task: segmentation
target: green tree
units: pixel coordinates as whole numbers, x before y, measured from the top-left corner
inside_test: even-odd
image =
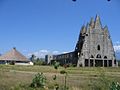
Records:
[[[33,65],[45,65],[45,63],[44,59],[40,58],[36,58],[38,59],[34,59],[33,63],[35,64]]]

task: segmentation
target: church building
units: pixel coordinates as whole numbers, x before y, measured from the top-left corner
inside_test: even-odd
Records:
[[[57,55],[53,55],[49,56],[52,58],[46,58],[46,62],[49,64],[50,63],[54,63],[52,62],[56,61],[60,62],[61,65],[68,64],[73,64],[79,67],[81,66],[82,67],[99,67],[97,66],[102,67],[115,67],[116,65],[116,59],[114,50],[112,42],[109,31],[108,32],[108,28],[107,26],[103,27],[100,20],[100,17],[97,15],[94,21],[94,17],[93,19],[92,17],[89,23],[86,24],[88,25],[83,25],[80,31],[79,37],[74,51],[69,53]]]

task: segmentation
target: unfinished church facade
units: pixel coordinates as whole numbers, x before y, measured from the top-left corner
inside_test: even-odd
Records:
[[[95,21],[92,17],[89,23],[88,22],[86,26],[82,26],[81,30],[80,31],[79,37],[74,51],[69,53],[57,55],[49,55],[51,56],[46,55],[46,61],[49,63],[53,63],[51,62],[56,61],[60,62],[61,65],[68,64],[74,64],[79,67],[81,66],[84,67],[88,66],[91,67],[98,67],[96,66],[105,67],[112,67],[116,66],[116,61],[115,54],[111,38],[110,39],[110,35],[107,27],[108,26],[102,27],[100,19],[101,18],[97,15],[95,19]]]

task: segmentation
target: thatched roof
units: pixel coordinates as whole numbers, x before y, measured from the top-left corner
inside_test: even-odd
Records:
[[[29,61],[27,58],[18,51],[17,52],[16,48],[13,48],[12,50],[8,52],[1,56],[0,55],[0,60],[14,61]]]

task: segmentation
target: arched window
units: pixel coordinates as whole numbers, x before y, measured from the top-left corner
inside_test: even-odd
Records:
[[[91,57],[92,58],[94,58],[92,54]]]
[[[104,56],[104,59],[107,59],[107,56]]]
[[[97,48],[97,50],[100,50],[100,45],[98,45]]]
[[[101,55],[99,54],[95,57],[97,58],[101,58]]]

